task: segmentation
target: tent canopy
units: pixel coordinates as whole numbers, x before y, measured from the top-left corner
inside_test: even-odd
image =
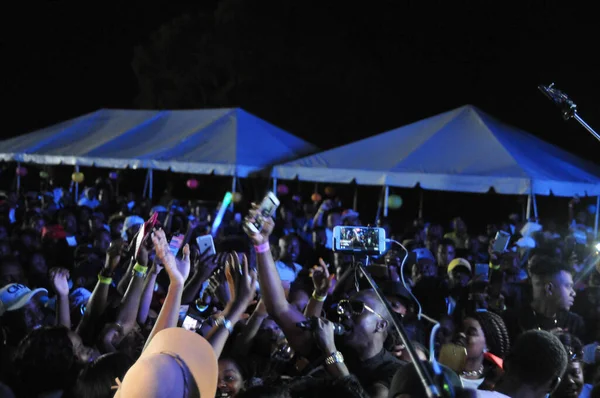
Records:
[[[63,164],[112,168],[147,168],[187,173],[212,174],[244,177],[279,163],[295,159],[316,152],[317,148],[298,138],[241,109],[223,109],[162,111],[102,109],[38,131],[0,142],[0,160],[53,165]]]
[[[465,106],[374,136],[333,149],[286,163],[275,168],[273,175],[278,178],[335,183],[349,183],[355,180],[357,184],[402,187],[414,187],[418,184],[425,189],[461,192],[484,193],[493,187],[498,194],[536,194],[564,196],[600,194],[600,168],[512,126],[507,125],[471,105]]]

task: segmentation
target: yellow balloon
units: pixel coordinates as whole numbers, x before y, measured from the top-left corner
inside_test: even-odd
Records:
[[[72,174],[72,180],[77,183],[82,183],[84,180],[84,174],[81,172],[76,172]]]
[[[234,192],[236,193],[233,193],[232,198],[233,203],[240,203],[242,200],[242,194],[238,192]]]
[[[402,198],[398,195],[390,195],[388,198],[388,208],[391,209],[397,209],[401,207],[403,203],[403,202]]]

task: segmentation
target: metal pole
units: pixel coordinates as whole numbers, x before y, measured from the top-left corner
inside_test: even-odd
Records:
[[[20,191],[21,181],[20,173],[17,173],[16,176],[17,177],[16,181],[16,185],[17,193],[21,192]],[[20,162],[17,162],[17,169],[21,168],[20,167]]]
[[[388,215],[388,202],[389,190],[389,186],[386,185],[384,191],[385,191],[384,196],[384,204],[383,215],[386,219]]]
[[[77,181],[75,184],[75,203],[77,204],[79,200],[79,184]],[[79,165],[75,165],[75,172],[78,173],[79,173]]]
[[[598,196],[597,197],[596,209],[595,218],[594,237],[595,240],[599,239],[598,238],[599,221],[600,205],[600,195]]]
[[[273,177],[273,183],[272,192],[276,194],[277,192],[277,181],[278,183],[277,177]]]
[[[153,169],[149,169],[148,174],[149,172],[149,189],[148,196],[152,201],[153,195]]]

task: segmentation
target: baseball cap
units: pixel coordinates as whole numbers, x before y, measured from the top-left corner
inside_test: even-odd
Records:
[[[0,316],[6,313],[4,312],[17,310],[25,306],[37,293],[42,292],[47,295],[48,291],[43,288],[34,289],[33,291],[23,284],[12,283],[0,289]]]
[[[462,267],[468,269],[469,274],[470,273],[472,272],[472,268],[470,264],[466,259],[462,258],[455,258],[449,263],[447,271],[449,275],[456,267]]]
[[[427,259],[432,261],[436,261],[431,251],[426,248],[418,248],[413,250],[413,253],[417,254],[416,255],[416,260],[418,261],[422,259]]]
[[[151,397],[184,397],[184,391],[192,391],[196,385],[201,397],[214,397],[216,393],[218,374],[218,365],[217,358],[211,345],[200,335],[182,328],[173,327],[162,330],[154,336],[137,361],[128,371],[118,389],[115,398]]]

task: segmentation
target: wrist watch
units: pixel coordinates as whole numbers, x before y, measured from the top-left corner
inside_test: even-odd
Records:
[[[340,351],[336,351],[330,355],[325,359],[325,364],[327,365],[331,365],[337,363],[344,363],[344,358],[341,352]]]
[[[229,320],[222,316],[221,316],[217,318],[215,322],[215,325],[225,327],[229,333],[230,334],[234,333],[233,332],[233,326],[230,320]]]

